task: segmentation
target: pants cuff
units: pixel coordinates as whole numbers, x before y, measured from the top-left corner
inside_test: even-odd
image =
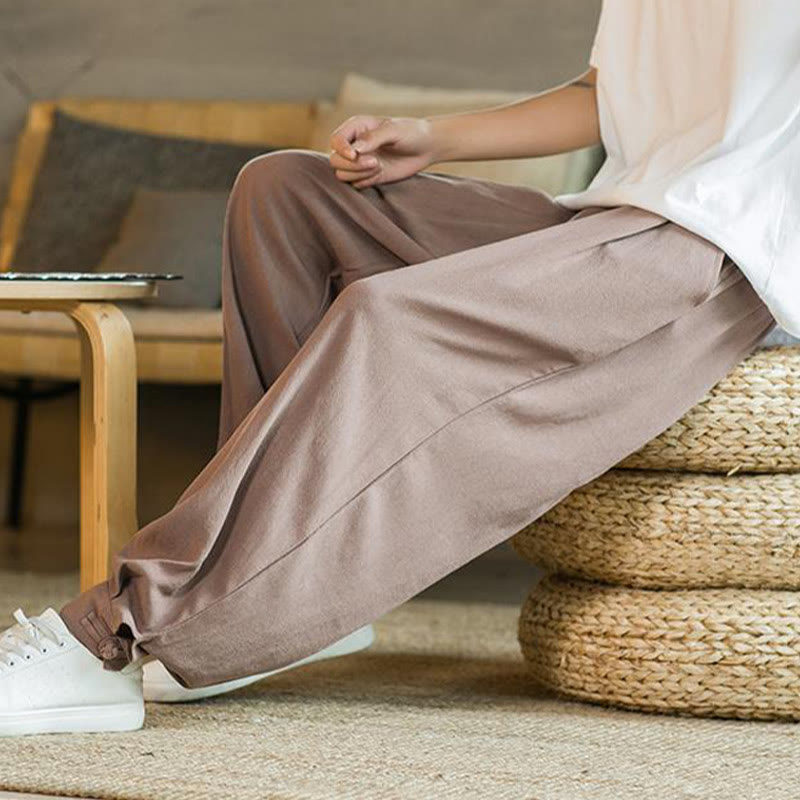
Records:
[[[95,586],[68,603],[60,610],[60,614],[69,631],[94,655],[103,661],[104,669],[119,671],[131,662],[132,636],[126,636],[120,631],[127,626],[121,626],[116,632],[112,628],[112,617],[108,581]]]

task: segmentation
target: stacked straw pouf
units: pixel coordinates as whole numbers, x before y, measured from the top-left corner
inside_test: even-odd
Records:
[[[534,679],[566,697],[629,708],[688,715],[768,719],[800,719],[800,347],[785,346],[757,349],[672,427],[604,475],[577,490],[511,539],[516,552],[547,572],[525,600],[519,619],[519,642]]]

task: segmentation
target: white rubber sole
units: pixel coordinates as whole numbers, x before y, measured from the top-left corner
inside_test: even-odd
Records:
[[[79,733],[112,732],[137,730],[143,726],[145,714],[144,702],[112,705],[71,707],[50,709],[40,709],[21,712],[0,713],[0,737],[50,733]]]
[[[289,669],[295,668],[308,663],[353,653],[367,648],[374,642],[375,636],[372,625],[367,625],[353,632],[318,652],[283,667],[262,673],[205,687],[193,688],[184,688],[173,678],[160,661],[155,660],[145,663],[143,667],[143,692],[146,701],[167,703],[184,702],[203,699],[229,692],[256,682]]]

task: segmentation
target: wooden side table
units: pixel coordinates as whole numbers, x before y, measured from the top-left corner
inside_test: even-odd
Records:
[[[77,278],[72,273],[46,273],[50,276],[70,276],[43,278],[41,274],[7,273],[0,276],[0,307],[25,312],[36,310],[60,311],[69,315],[77,325],[81,346],[80,409],[80,583],[82,591],[107,578],[111,557],[138,529],[136,502],[136,399],[137,383],[134,339],[128,319],[112,301],[155,296],[157,291],[156,277],[174,277],[163,275],[113,280],[90,274]]]

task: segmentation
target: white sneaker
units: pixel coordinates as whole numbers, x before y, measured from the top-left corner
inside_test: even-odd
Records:
[[[176,681],[159,660],[148,661],[143,667],[143,683],[145,700],[157,702],[182,702],[206,698],[232,691],[283,671],[297,667],[307,663],[356,652],[368,648],[373,642],[375,637],[372,625],[367,625],[355,631],[320,651],[290,664],[273,670],[209,686],[197,688],[185,688]]]
[[[27,618],[20,608],[13,614],[18,623],[0,634],[0,736],[7,736],[42,733],[127,731],[141,728],[144,720],[144,706],[142,692],[142,668],[140,663],[129,664],[121,671],[105,670],[102,662],[71,634],[58,613],[49,607],[41,615]]]

